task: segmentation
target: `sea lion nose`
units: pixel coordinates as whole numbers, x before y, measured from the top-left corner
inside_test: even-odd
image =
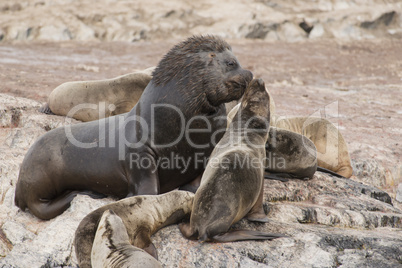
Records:
[[[252,81],[253,77],[253,76],[252,72],[248,70],[244,70],[244,74],[245,80],[247,84],[247,85]]]
[[[264,79],[259,78],[258,80],[257,78],[257,85],[260,87],[264,87],[265,89],[265,84],[263,80]]]

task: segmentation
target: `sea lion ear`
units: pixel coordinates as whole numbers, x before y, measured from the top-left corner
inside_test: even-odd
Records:
[[[216,57],[216,54],[212,52],[210,52],[208,56],[210,57],[208,58],[212,58]]]

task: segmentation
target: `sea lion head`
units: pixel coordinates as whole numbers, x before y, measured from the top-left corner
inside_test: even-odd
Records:
[[[153,73],[153,83],[157,86],[164,86],[170,83],[174,82],[178,91],[185,96],[189,107],[195,109],[200,106],[202,110],[211,112],[224,103],[241,98],[248,84],[252,79],[252,73],[242,68],[234,55],[230,46],[227,42],[216,36],[193,36],[173,47],[162,59]]]
[[[253,79],[248,86],[244,95],[242,99],[241,104],[239,116],[241,116],[241,121],[247,121],[247,128],[267,130],[269,129],[270,119],[270,107],[269,102],[270,98],[268,93],[266,90],[264,81],[261,79]]]

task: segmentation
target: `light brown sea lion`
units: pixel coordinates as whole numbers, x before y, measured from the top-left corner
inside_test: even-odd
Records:
[[[93,268],[141,268],[145,267],[150,268],[161,268],[162,266],[157,260],[145,251],[130,244],[130,242],[127,230],[121,218],[112,211],[107,209],[103,214],[98,226],[93,243],[91,254],[91,264]]]
[[[89,81],[77,81],[64,83],[54,89],[50,94],[47,103],[38,110],[45,113],[67,116],[86,122],[124,113],[128,112],[133,108],[140,98],[144,90],[152,78],[152,72],[156,68],[152,67],[145,70],[127,74],[112,79]]]
[[[216,36],[193,36],[173,47],[163,58],[153,73],[153,77],[135,107],[128,113],[103,119],[55,129],[40,137],[28,151],[21,166],[15,194],[15,204],[23,210],[29,208],[30,212],[41,219],[50,219],[60,214],[68,208],[72,199],[80,192],[93,192],[122,198],[137,195],[166,193],[197,179],[203,172],[205,167],[199,160],[209,157],[214,147],[224,134],[227,124],[225,103],[241,98],[248,84],[252,79],[252,73],[242,68],[227,42]],[[166,165],[165,160],[174,159]]]
[[[253,79],[242,98],[241,107],[232,122],[225,134],[213,151],[201,180],[201,184],[195,195],[194,202],[189,223],[180,224],[180,230],[185,237],[202,241],[214,241],[225,242],[243,240],[251,240],[274,239],[283,235],[271,234],[248,230],[237,230],[228,232],[230,226],[244,217],[252,221],[266,222],[268,220],[263,210],[263,182],[265,151],[265,144],[268,138],[269,122],[269,96],[265,89],[264,82],[260,79]]]
[[[91,253],[98,255],[102,252],[93,251],[93,245],[96,234],[101,218],[105,211],[112,210],[116,215],[120,217],[126,229],[131,245],[143,249],[157,259],[157,251],[150,238],[152,234],[156,233],[160,229],[168,225],[176,223],[190,214],[194,197],[193,193],[185,191],[175,191],[160,195],[148,195],[131,197],[107,205],[97,209],[86,216],[81,222],[76,230],[74,244],[78,263],[80,268],[86,268],[91,267]]]

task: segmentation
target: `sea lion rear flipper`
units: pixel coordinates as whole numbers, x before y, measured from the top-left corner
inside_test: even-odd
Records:
[[[232,230],[230,231],[222,234],[216,235],[212,238],[214,242],[232,242],[236,241],[253,240],[270,240],[282,237],[287,237],[286,235],[261,232],[257,231],[249,230]]]
[[[38,110],[39,112],[51,115],[55,115],[51,110],[48,103],[46,103],[46,104],[39,108]]]
[[[37,200],[37,202],[31,202],[28,206],[29,210],[37,217],[44,220],[48,220],[53,218],[63,213],[66,209],[70,207],[70,203],[79,192],[80,191],[66,191],[61,195],[52,200],[42,199]]]

